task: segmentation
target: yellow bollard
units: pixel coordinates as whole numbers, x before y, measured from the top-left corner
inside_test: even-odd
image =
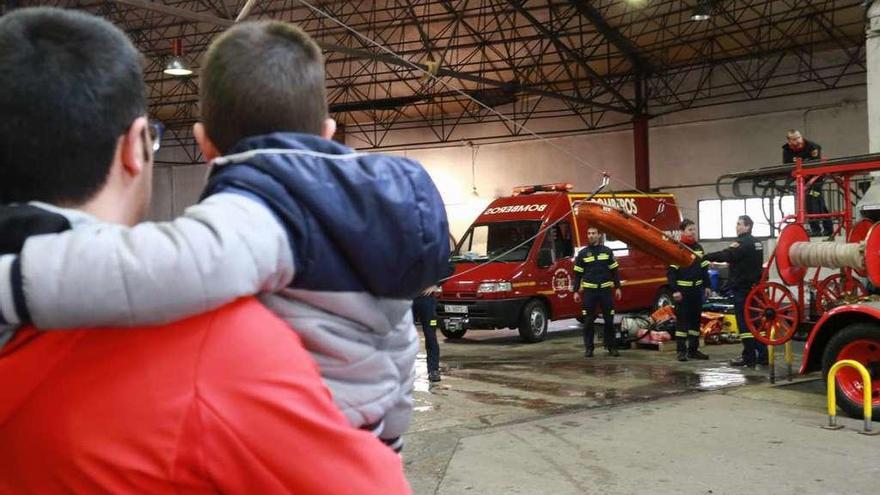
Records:
[[[769,375],[769,379],[771,384],[775,384],[775,346],[771,344],[767,346],[768,348],[768,357]],[[770,340],[775,339],[775,334],[777,327],[775,323],[770,331]]]
[[[874,435],[880,433],[880,431],[872,431],[871,417],[872,413],[871,380],[870,375],[866,368],[860,363],[854,360],[842,360],[835,363],[828,372],[827,387],[829,424],[822,428],[831,429],[840,429],[844,427],[836,423],[836,390],[835,385],[837,371],[844,367],[851,367],[857,370],[861,376],[864,390],[863,401],[864,430],[861,433],[869,435]]]
[[[769,376],[769,380],[771,384],[775,384],[775,345],[768,345],[768,358]]]
[[[784,359],[787,365],[787,381],[793,381],[793,350],[792,345],[790,340],[785,343],[784,352]]]

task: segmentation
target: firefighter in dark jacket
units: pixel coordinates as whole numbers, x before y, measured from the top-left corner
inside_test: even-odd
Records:
[[[806,162],[813,160],[820,160],[822,155],[821,145],[803,138],[799,131],[792,129],[787,132],[787,143],[782,146],[783,152],[783,163],[794,163],[795,159],[799,158]],[[818,177],[806,193],[805,204],[807,213],[828,213],[822,193],[822,188],[824,181],[822,177]],[[821,235],[829,237],[833,234],[833,221],[829,219],[814,220],[809,222],[811,234],[815,236]]]
[[[583,335],[586,357],[592,357],[594,346],[594,323],[597,305],[601,306],[604,323],[604,344],[610,355],[615,357],[619,356],[613,323],[614,312],[612,291],[614,287],[614,298],[620,300],[621,294],[618,263],[615,259],[612,250],[602,245],[602,234],[594,227],[589,227],[587,231],[589,246],[581,249],[577,255],[574,267],[574,290],[578,292],[583,289],[583,300],[582,312],[584,316],[583,327]]]
[[[761,243],[751,236],[753,221],[748,215],[742,215],[737,219],[736,230],[738,235],[737,240],[724,250],[704,255],[704,259],[708,261],[729,263],[729,283],[733,289],[735,313],[739,334],[743,345],[742,358],[731,362],[732,366],[747,366],[753,368],[756,364],[767,365],[768,357],[766,345],[756,340],[749,331],[745,323],[744,305],[746,297],[754,285],[760,280],[763,262],[763,249]]]
[[[422,295],[415,298],[412,305],[413,318],[414,322],[420,323],[424,337],[425,345],[428,376],[429,382],[437,382],[441,381],[441,377],[439,369],[439,361],[440,351],[436,333],[438,326],[436,311],[436,299],[433,293],[438,290],[438,286],[433,286],[423,291]]]
[[[710,359],[707,355],[699,351],[699,344],[702,308],[704,296],[708,297],[710,281],[708,271],[709,261],[702,259],[703,249],[696,239],[697,233],[696,225],[692,220],[684,219],[680,225],[681,236],[680,240],[698,256],[689,266],[670,265],[667,274],[669,286],[675,303],[676,325],[675,337],[677,346],[677,361],[685,361],[689,358],[703,360]]]

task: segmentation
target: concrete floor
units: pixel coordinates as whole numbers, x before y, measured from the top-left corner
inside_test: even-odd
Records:
[[[610,358],[603,352],[585,360],[577,321],[554,322],[547,340],[538,344],[522,344],[514,331],[470,331],[463,340],[441,342],[442,383],[428,385],[423,361],[419,363],[414,420],[404,453],[407,475],[416,494],[731,494],[755,493],[794,494],[875,494],[880,465],[876,460],[880,439],[856,434],[863,423],[841,416],[845,431],[828,431],[817,427],[826,421],[824,389],[820,380],[799,377],[787,384],[784,363],[776,364],[780,379],[771,387],[766,370],[744,371],[724,363],[739,354],[740,344],[705,347],[711,361],[677,363],[675,353],[638,349],[624,351],[622,358]],[[799,352],[795,359],[795,372],[800,360]]]

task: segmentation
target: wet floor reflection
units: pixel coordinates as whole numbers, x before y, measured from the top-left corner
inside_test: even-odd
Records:
[[[685,365],[669,360],[656,361],[598,358],[588,360],[573,356],[570,351],[550,349],[531,349],[528,355],[514,356],[509,355],[488,357],[474,356],[458,356],[444,360],[444,380],[450,377],[466,380],[467,386],[451,388],[472,400],[489,405],[513,406],[550,413],[578,407],[647,400],[694,391],[708,391],[766,381],[763,376],[749,374],[720,362],[707,362],[701,366]],[[434,385],[427,381],[424,354],[420,354],[417,365],[416,391],[429,392]],[[432,396],[426,394],[417,398],[416,412],[432,410]]]
[[[428,392],[431,386],[431,382],[429,382],[427,374],[427,355],[423,352],[419,352],[416,357],[415,368],[416,374],[414,384],[414,391],[419,392]]]
[[[677,362],[672,353],[635,349],[624,351],[621,358],[610,358],[598,345],[595,358],[584,359],[579,323],[567,321],[554,322],[546,340],[537,344],[522,343],[515,329],[469,333],[465,339],[441,341],[441,383],[431,383],[427,380],[426,357],[423,346],[416,359],[415,412],[426,418],[449,420],[479,408],[479,404],[490,406],[510,406],[498,417],[515,413],[509,407],[543,414],[550,414],[580,409],[651,400],[678,395],[767,382],[766,371],[758,372],[730,367],[727,360],[739,356],[739,346],[713,346],[709,352],[714,360]]]

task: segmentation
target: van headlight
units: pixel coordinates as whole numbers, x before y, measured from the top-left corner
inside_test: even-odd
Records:
[[[507,292],[511,291],[512,287],[510,282],[484,282],[479,285],[477,292],[480,293],[490,293]]]

